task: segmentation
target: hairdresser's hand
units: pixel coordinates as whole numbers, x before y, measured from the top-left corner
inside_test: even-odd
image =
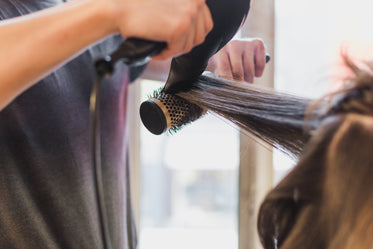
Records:
[[[266,50],[264,42],[258,38],[251,38],[249,39],[233,40],[224,47],[210,59],[208,66],[206,70],[210,71],[216,75],[229,79],[253,83],[254,77],[258,77],[262,76],[266,63],[265,58]]]
[[[162,53],[154,57],[154,59],[165,59],[171,56],[176,56],[188,52],[197,45],[203,42],[206,36],[213,26],[211,14],[204,0],[111,0],[116,3],[121,11],[117,11],[116,17],[119,23],[119,30],[124,37],[135,37],[167,42],[168,46]]]

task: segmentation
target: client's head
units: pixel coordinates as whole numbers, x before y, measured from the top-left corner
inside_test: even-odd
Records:
[[[280,149],[299,160],[295,167],[267,196],[261,206],[258,221],[258,230],[264,249],[316,249],[364,249],[373,248],[373,180],[373,155],[371,151],[373,142],[373,70],[369,65],[364,69],[358,68],[346,57],[346,64],[354,76],[346,80],[345,88],[318,100],[310,100],[276,92],[272,90],[255,87],[251,85],[233,82],[224,79],[201,76],[193,84],[193,88],[186,92],[176,94],[188,101],[229,120],[238,126],[244,132],[252,135]]]
[[[299,161],[295,167],[267,196],[261,206],[258,221],[258,227],[260,238],[265,249],[291,249],[296,248],[315,249],[365,249],[372,248],[373,242],[372,236],[373,232],[373,155],[371,151],[373,140],[373,77],[372,68],[367,65],[367,69],[360,69],[346,58],[346,63],[354,73],[353,77],[348,80],[345,89],[321,102],[317,102],[319,108],[313,108],[315,114],[319,116],[320,123],[305,146]]]

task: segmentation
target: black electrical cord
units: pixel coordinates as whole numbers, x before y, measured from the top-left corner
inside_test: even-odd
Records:
[[[111,249],[110,234],[107,222],[107,213],[105,205],[104,196],[104,187],[102,175],[101,156],[101,146],[100,123],[100,110],[99,106],[100,102],[100,89],[103,77],[104,76],[100,75],[94,81],[90,97],[90,123],[91,151],[93,171],[94,186],[98,211],[100,231],[103,242],[104,249]]]
[[[94,188],[97,205],[100,230],[103,243],[104,249],[112,249],[110,238],[110,232],[108,226],[107,212],[106,210],[104,196],[104,187],[102,175],[101,154],[100,116],[100,90],[101,84],[104,78],[108,78],[114,73],[114,65],[117,61],[121,61],[129,66],[136,66],[145,65],[150,60],[153,55],[157,54],[168,45],[164,42],[151,41],[134,38],[128,38],[119,47],[119,48],[110,55],[96,61],[95,66],[97,76],[93,83],[90,98],[90,136],[92,164],[93,170]]]

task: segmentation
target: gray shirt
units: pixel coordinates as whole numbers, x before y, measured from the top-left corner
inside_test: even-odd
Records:
[[[8,106],[0,112],[0,249],[94,249],[102,248],[102,244],[94,188],[93,172],[90,152],[89,129],[89,97],[95,74],[93,65],[95,60],[113,51],[123,39],[116,37],[111,37],[100,44],[91,47],[72,61],[57,70],[19,96]],[[111,79],[103,83],[101,101],[102,162],[105,193],[105,202],[112,245],[114,249],[134,248],[136,243],[130,201],[126,149],[126,91],[128,80],[128,68],[120,63],[116,67],[116,72]],[[57,0],[0,0],[0,18],[4,19],[24,14],[55,5],[61,2]]]

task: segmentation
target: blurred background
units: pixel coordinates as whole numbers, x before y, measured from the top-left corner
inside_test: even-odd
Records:
[[[219,118],[209,114],[173,135],[167,134],[156,136],[147,131],[140,122],[138,112],[140,103],[151,95],[154,90],[163,86],[164,82],[147,81],[143,80],[131,86],[130,101],[131,109],[130,116],[132,188],[139,240],[139,249],[182,249],[186,248],[201,249],[211,248],[218,249],[254,249],[261,248],[256,233],[256,215],[258,207],[266,192],[284,176],[293,166],[295,162],[248,136],[241,134],[238,128]],[[338,79],[342,77],[340,53],[341,49],[347,49],[351,55],[361,58],[372,58],[370,45],[373,41],[373,35],[368,26],[373,20],[370,12],[373,4],[365,0],[348,1],[344,0],[253,0],[248,20],[236,37],[262,37],[272,58],[265,70],[265,75],[255,82],[281,91],[312,98],[318,98],[338,85]]]

